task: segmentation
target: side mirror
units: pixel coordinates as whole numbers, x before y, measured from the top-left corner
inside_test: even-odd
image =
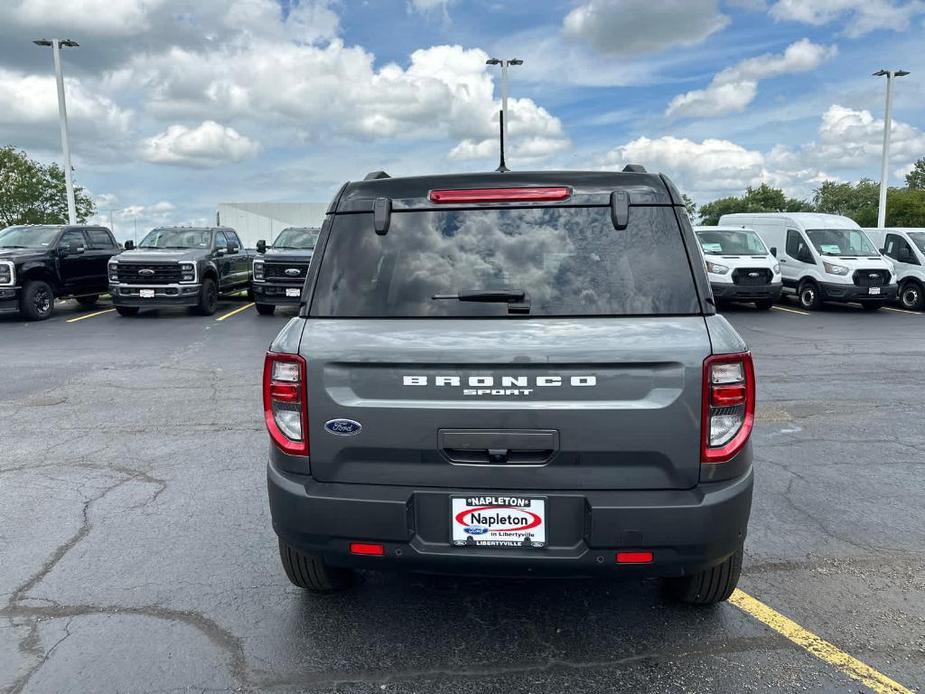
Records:
[[[229,242],[228,247],[228,251],[226,251],[230,254],[234,254],[238,252],[239,248],[238,244],[234,242]]]
[[[228,248],[222,247],[216,249],[216,253],[219,255],[224,255],[228,252]]]
[[[262,239],[257,241],[256,246],[256,251],[261,254],[265,254],[267,248],[265,240]]]
[[[881,255],[886,255],[885,250],[885,248],[879,248],[878,251]]]
[[[123,246],[124,250],[129,251],[134,250],[135,246],[134,241],[130,240],[128,240],[124,242]]]
[[[78,241],[72,241],[68,244],[60,248],[59,254],[62,256],[78,255],[83,253],[85,249],[83,245]]]
[[[776,258],[777,256],[777,248],[775,247],[771,247],[770,250],[771,255]]]

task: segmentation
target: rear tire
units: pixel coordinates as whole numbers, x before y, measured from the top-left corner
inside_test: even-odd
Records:
[[[287,576],[293,585],[312,592],[323,593],[329,593],[346,589],[355,583],[356,574],[353,570],[344,568],[330,567],[320,558],[314,555],[304,553],[279,540],[279,549],[281,561]]]
[[[45,320],[53,316],[55,299],[53,287],[48,283],[42,280],[32,280],[27,282],[22,290],[20,301],[20,313],[26,320],[37,321]]]
[[[899,292],[900,303],[905,310],[921,311],[925,306],[925,292],[920,284],[914,281],[909,281],[902,285]]]
[[[258,303],[254,305],[259,315],[273,315],[275,311],[276,306],[271,304],[262,304]]]
[[[685,603],[699,605],[711,605],[727,600],[736,588],[740,575],[744,549],[740,548],[722,563],[716,566],[690,576],[668,579],[666,586],[674,599]]]
[[[770,310],[774,306],[774,301],[769,299],[764,299],[762,300],[757,300],[754,302],[757,309],[764,311]]]
[[[865,302],[860,305],[865,311],[872,312],[880,310],[883,306],[883,304],[879,302]]]
[[[123,306],[115,306],[116,310],[120,316],[127,317],[137,316],[140,307]]]
[[[822,308],[822,299],[817,285],[811,281],[804,281],[800,286],[797,293],[800,305],[804,310],[818,310]]]
[[[200,291],[199,301],[196,307],[197,312],[201,315],[208,316],[212,315],[217,311],[218,297],[218,290],[214,279],[210,277],[204,278]]]
[[[99,295],[91,295],[87,296],[76,297],[76,300],[79,305],[88,307],[96,305],[99,299]]]

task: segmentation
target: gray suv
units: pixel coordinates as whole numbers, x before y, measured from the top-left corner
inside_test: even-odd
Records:
[[[343,186],[328,210],[301,297],[300,314],[282,329],[265,357],[264,415],[271,438],[268,471],[269,502],[283,565],[293,584],[316,592],[349,586],[357,569],[516,575],[593,575],[666,578],[676,598],[705,605],[729,598],[739,577],[753,488],[751,434],[755,403],[755,376],[747,346],[715,308],[701,258],[680,194],[668,179],[632,165],[622,172],[485,173],[392,179],[380,172]]]

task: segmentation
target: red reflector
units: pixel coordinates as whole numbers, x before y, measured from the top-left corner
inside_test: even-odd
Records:
[[[294,384],[271,383],[270,388],[270,396],[272,400],[287,402],[299,402],[299,395],[298,386]]]
[[[727,407],[740,405],[744,403],[746,399],[746,386],[743,384],[720,385],[712,387],[711,405],[715,407]]]
[[[382,556],[385,554],[385,550],[384,546],[380,544],[364,543],[350,543],[350,550],[351,554],[378,556]]]
[[[439,203],[463,203],[496,202],[561,201],[568,199],[571,195],[571,189],[567,187],[517,187],[509,188],[470,189],[454,190],[431,190],[429,197],[432,202]]]
[[[636,564],[651,563],[653,560],[653,553],[648,551],[641,551],[637,552],[618,552],[616,555],[616,562],[623,564]]]

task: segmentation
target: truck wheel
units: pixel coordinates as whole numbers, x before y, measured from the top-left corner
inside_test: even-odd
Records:
[[[905,283],[901,288],[899,295],[902,307],[908,310],[921,311],[925,306],[925,294],[921,285],[913,281]]]
[[[50,284],[42,280],[33,280],[26,283],[20,298],[20,314],[28,320],[38,321],[48,319],[54,313],[54,292]]]
[[[801,307],[807,310],[819,310],[822,306],[822,299],[818,288],[814,282],[807,280],[802,283],[799,288],[798,293],[799,300]]]
[[[139,311],[139,307],[123,306],[115,306],[116,310],[120,316],[129,317],[136,316]]]
[[[257,303],[255,306],[258,314],[263,315],[273,315],[275,311],[275,305],[269,304],[265,304]]]
[[[865,302],[861,304],[863,310],[871,312],[880,310],[883,306],[883,303],[879,302]]]
[[[667,586],[671,594],[675,599],[686,603],[700,605],[710,605],[727,600],[736,588],[740,575],[743,556],[743,550],[741,546],[736,552],[719,565],[690,576],[669,579]]]
[[[89,295],[87,296],[76,297],[76,302],[82,306],[93,306],[97,304],[100,295]]]
[[[774,304],[774,301],[769,299],[763,299],[761,300],[757,300],[754,302],[757,309],[764,311],[770,310]]]
[[[201,286],[198,305],[196,306],[197,312],[204,316],[212,315],[217,311],[218,295],[218,291],[215,281],[210,277],[206,277],[203,281]]]
[[[356,576],[355,572],[349,569],[330,567],[319,557],[304,553],[279,540],[279,549],[281,561],[288,578],[294,585],[312,592],[328,593],[342,590],[349,587],[355,582]]]

